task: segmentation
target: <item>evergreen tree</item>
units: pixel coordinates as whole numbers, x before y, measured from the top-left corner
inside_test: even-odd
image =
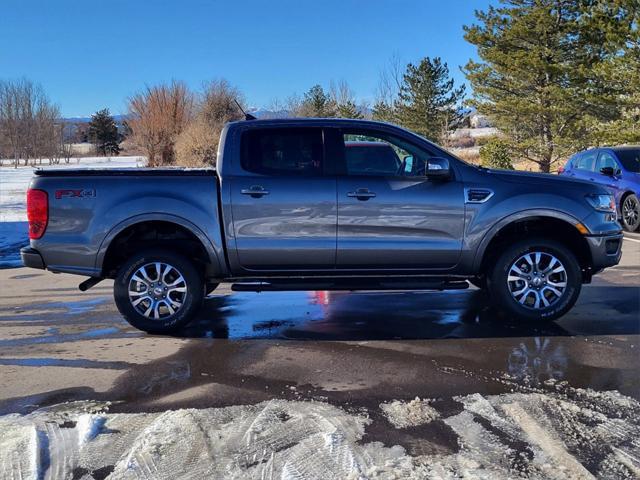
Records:
[[[594,143],[614,145],[619,143],[640,144],[640,4],[635,0],[616,0],[600,3],[597,8],[593,8],[586,18],[586,29],[598,32],[605,32],[610,54],[607,60],[592,70],[594,75],[601,78],[601,81],[613,86],[619,94],[617,100],[619,115],[614,120],[603,123],[592,122],[597,139]]]
[[[103,155],[118,155],[120,151],[119,144],[119,136],[117,126],[115,121],[108,109],[104,109],[97,112],[93,115],[89,124],[89,133],[88,135],[90,142],[94,144],[97,152]]]
[[[480,24],[465,27],[465,39],[477,47],[481,62],[469,61],[464,70],[475,94],[470,104],[489,117],[508,138],[512,148],[520,157],[535,162],[543,172],[550,172],[553,162],[565,158],[571,153],[594,143],[595,125],[613,121],[621,116],[620,101],[625,92],[618,85],[609,81],[603,72],[612,66],[611,58],[616,56],[620,50],[620,36],[610,34],[637,0],[501,0],[502,6],[475,13]]]
[[[336,106],[320,85],[315,85],[310,90],[305,93],[300,109],[300,115],[306,117],[334,117],[335,115]]]
[[[382,100],[378,100],[374,105],[372,111],[372,116],[374,120],[382,121],[392,123],[397,123],[396,112],[394,106]]]
[[[418,65],[408,64],[402,82],[395,107],[397,120],[403,126],[435,142],[441,142],[445,140],[450,129],[455,127],[463,117],[458,108],[459,104],[464,96],[464,86],[456,87],[453,80],[449,76],[448,66],[438,57],[432,59],[425,57]]]
[[[338,104],[336,108],[336,116],[341,118],[360,119],[364,118],[364,117],[360,110],[352,100],[348,100],[346,102]]]

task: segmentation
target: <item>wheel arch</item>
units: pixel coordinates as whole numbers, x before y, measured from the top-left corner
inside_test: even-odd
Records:
[[[501,250],[501,246],[527,235],[534,233],[545,235],[562,243],[569,246],[578,259],[582,270],[591,269],[592,261],[591,253],[586,238],[577,230],[576,225],[580,222],[575,217],[560,211],[546,210],[530,210],[518,212],[501,219],[485,234],[476,252],[474,259],[474,272],[484,274],[488,266]]]
[[[192,252],[205,264],[206,276],[222,275],[224,271],[218,252],[221,248],[214,245],[201,229],[188,220],[175,215],[157,213],[159,214],[148,214],[131,217],[114,226],[103,239],[97,253],[95,267],[104,276],[108,276],[113,265],[109,262],[113,261],[115,249],[119,246],[118,240],[121,240],[130,232],[143,230],[146,226],[152,229],[162,225],[167,227],[172,226],[176,231],[185,236],[202,250]],[[154,246],[150,243],[149,247]],[[192,257],[195,255],[186,255]]]

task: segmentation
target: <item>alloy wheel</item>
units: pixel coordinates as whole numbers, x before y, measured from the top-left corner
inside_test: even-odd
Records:
[[[622,212],[623,219],[625,224],[629,229],[633,231],[637,228],[640,221],[640,204],[637,198],[630,195],[625,200],[623,203]]]
[[[169,264],[161,262],[147,263],[136,270],[129,282],[128,290],[129,300],[136,311],[147,318],[155,320],[165,319],[177,313],[183,306],[187,293],[187,284],[181,272],[175,267]]]
[[[537,310],[547,308],[558,302],[563,295],[567,287],[567,271],[561,261],[549,252],[534,251],[521,256],[511,265],[507,278],[508,289],[513,299],[526,308]]]

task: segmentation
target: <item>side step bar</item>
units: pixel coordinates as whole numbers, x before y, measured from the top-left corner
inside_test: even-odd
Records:
[[[320,290],[328,291],[363,290],[450,290],[467,289],[470,285],[465,281],[456,281],[437,279],[432,280],[426,279],[380,279],[376,280],[360,279],[298,279],[294,281],[287,279],[277,280],[271,279],[267,281],[245,281],[233,283],[231,289],[235,291],[249,291],[253,292],[270,291],[297,291]]]

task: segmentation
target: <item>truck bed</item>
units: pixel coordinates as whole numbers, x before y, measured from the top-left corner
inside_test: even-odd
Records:
[[[63,169],[53,169],[39,169],[34,172],[35,176],[46,177],[73,177],[96,176],[214,176],[217,171],[213,168],[115,168],[111,169],[91,168]]]

